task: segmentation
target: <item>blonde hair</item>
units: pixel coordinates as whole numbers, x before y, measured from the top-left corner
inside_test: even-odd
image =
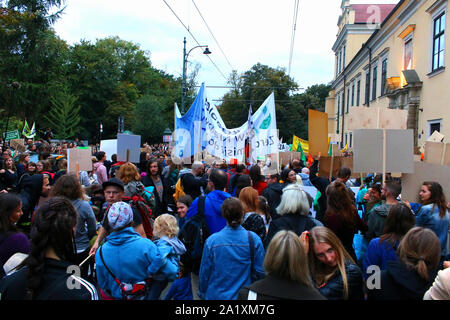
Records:
[[[309,264],[311,269],[311,273],[317,283],[327,282],[335,273],[337,269],[338,269],[342,277],[344,288],[343,296],[346,300],[349,294],[347,274],[345,267],[345,262],[347,258],[351,263],[355,263],[348,252],[346,250],[337,236],[329,228],[317,226],[310,230],[310,246],[311,250],[309,250]],[[330,272],[325,272],[324,264],[315,257],[314,248],[314,244],[325,243],[331,246],[332,249],[336,252],[337,262],[337,266]]]
[[[280,205],[276,208],[277,212],[281,215],[288,214],[298,214],[308,216],[310,208],[309,202],[306,194],[298,183],[293,183],[284,188],[283,191],[281,200]]]
[[[157,238],[161,238],[162,236],[166,236],[169,238],[173,238],[177,236],[178,234],[179,229],[177,221],[175,217],[169,214],[162,214],[155,219],[153,227],[153,235]]]
[[[299,238],[293,231],[281,230],[273,237],[268,247],[264,261],[264,268],[267,274],[271,274],[300,283],[308,287],[313,287],[309,272],[307,255],[305,251],[304,247]]]
[[[123,183],[127,184],[132,181],[140,181],[140,177],[139,172],[137,168],[133,163],[128,162],[122,165],[121,164],[119,171],[118,176]]]

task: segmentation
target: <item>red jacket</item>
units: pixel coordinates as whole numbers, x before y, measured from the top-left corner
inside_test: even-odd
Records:
[[[267,186],[267,183],[262,181],[260,181],[255,185],[253,185],[253,188],[258,191],[259,196],[263,195],[262,194],[262,193]]]

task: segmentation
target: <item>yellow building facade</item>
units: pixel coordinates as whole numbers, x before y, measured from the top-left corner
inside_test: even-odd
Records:
[[[364,5],[350,4],[350,0],[342,0],[342,14],[339,18],[337,39],[333,47],[336,56],[335,75],[330,93],[326,101],[326,111],[329,117],[329,134],[343,146],[348,143],[351,150],[353,142],[352,133],[347,127],[349,107],[367,107],[396,108],[408,110],[408,128],[414,130],[415,146],[422,147],[430,135],[436,130],[450,138],[450,71],[445,70],[450,61],[446,49],[446,44],[449,40],[446,20],[449,7],[448,0],[402,0],[390,5]]]

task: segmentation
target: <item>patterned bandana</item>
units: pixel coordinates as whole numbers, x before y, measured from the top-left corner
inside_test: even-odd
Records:
[[[130,224],[133,220],[133,213],[132,209],[128,203],[122,202],[117,202],[112,204],[108,212],[108,221],[110,226],[113,230],[117,230],[122,228]]]

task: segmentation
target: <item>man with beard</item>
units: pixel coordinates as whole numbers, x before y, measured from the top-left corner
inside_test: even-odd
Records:
[[[155,218],[162,214],[167,213],[168,209],[169,197],[169,190],[170,186],[166,178],[165,180],[162,175],[162,166],[160,162],[155,158],[153,158],[148,161],[147,176],[143,178],[142,182],[145,187],[153,186],[154,188],[153,192],[155,196],[155,206],[153,214]]]

